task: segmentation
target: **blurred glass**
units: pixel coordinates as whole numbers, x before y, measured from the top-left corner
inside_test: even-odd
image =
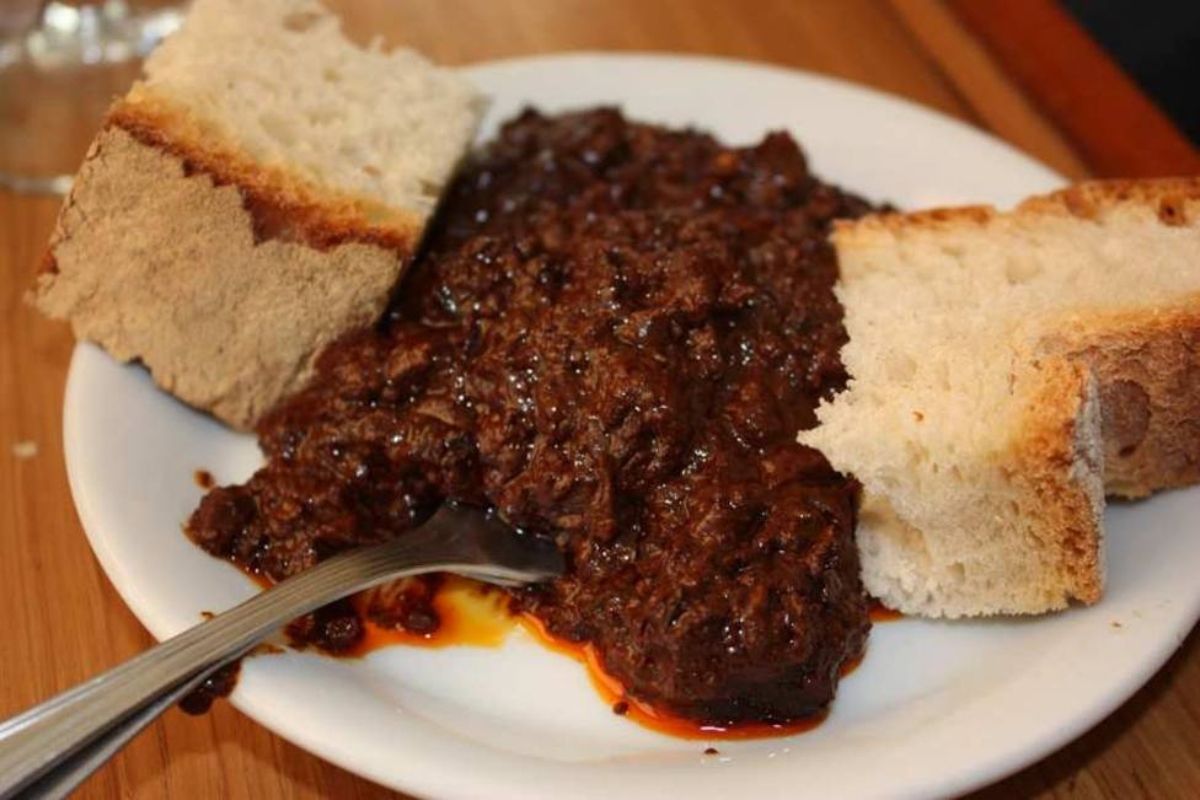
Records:
[[[162,38],[177,28],[182,18],[182,3],[123,0],[0,0],[0,187],[27,193],[65,193],[112,99],[124,93],[137,76],[142,59]]]

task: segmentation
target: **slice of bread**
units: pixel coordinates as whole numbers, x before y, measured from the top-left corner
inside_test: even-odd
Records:
[[[799,437],[864,483],[864,505],[859,535],[866,588],[885,603],[906,613],[940,616],[1043,612],[1099,598],[1103,583],[1102,493],[1134,495],[1197,481],[1200,464],[1200,180],[1090,183],[1027,201],[1009,213],[979,207],[875,216],[838,226],[834,236],[843,275],[838,291],[850,340],[842,355],[852,379],[847,390],[818,409],[819,426]]]
[[[162,387],[237,427],[248,428],[276,402],[305,383],[319,348],[343,332],[373,322],[416,247],[440,194],[473,137],[483,103],[468,82],[408,51],[357,47],[342,35],[336,19],[314,0],[196,0],[183,27],[147,59],[144,78],[114,105],[64,204],[33,299],[46,314],[70,320],[78,338],[96,341],[120,360],[142,360]]]

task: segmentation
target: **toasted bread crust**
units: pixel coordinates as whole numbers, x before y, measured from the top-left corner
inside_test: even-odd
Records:
[[[387,245],[348,226],[324,241],[323,249],[289,237],[263,239],[255,234],[260,223],[246,206],[246,187],[200,169],[174,152],[144,143],[120,125],[108,125],[93,144],[61,213],[46,262],[54,266],[37,277],[33,300],[47,315],[70,320],[78,338],[97,342],[119,359],[143,361],[161,387],[238,428],[249,428],[280,399],[306,382],[319,348],[346,331],[375,321],[410,255],[410,239],[380,237]],[[304,222],[314,224],[316,213]]]
[[[1030,198],[1017,207],[1015,214],[1065,213],[1083,219],[1096,219],[1106,211],[1122,205],[1153,207],[1163,224],[1175,226],[1198,220],[1196,214],[1200,209],[1200,178],[1165,178],[1153,180],[1117,180],[1084,182],[1047,195]]]
[[[1060,213],[1083,219],[1097,219],[1106,211],[1122,206],[1153,208],[1162,224],[1174,226],[1200,223],[1200,178],[1165,178],[1152,180],[1112,180],[1083,182],[1049,194],[1029,198],[1006,214],[989,205],[936,208],[912,212],[885,212],[850,221],[835,221],[833,236],[839,249],[869,243],[872,233],[878,231],[898,232],[924,228],[936,229],[963,226],[985,227],[1001,216],[1012,218]]]
[[[425,220],[419,215],[385,207],[376,202],[318,187],[280,165],[263,165],[213,135],[184,108],[157,94],[144,89],[131,93],[114,104],[107,117],[107,125],[119,127],[144,144],[171,154],[182,161],[186,173],[203,172],[211,176],[216,185],[237,185],[254,220],[257,240],[274,238],[303,242],[317,249],[327,249],[346,242],[360,242],[389,248],[409,257],[417,249]]]
[[[1056,357],[1041,365],[1042,386],[1025,411],[1014,445],[1013,463],[1017,465],[1012,477],[1024,497],[1033,501],[1031,507],[1021,509],[1021,513],[1039,522],[1031,528],[1039,538],[1032,546],[1046,567],[1039,589],[1045,593],[1045,606],[1005,610],[1026,613],[1065,608],[1071,600],[1089,604],[1098,601],[1102,594],[1105,574],[1103,552],[1103,450],[1101,440],[1100,402],[1096,380],[1086,366]]]
[[[1182,299],[1176,307],[1147,309],[1077,318],[1056,327],[1056,334],[1046,339],[1043,346],[1088,364],[1097,374],[1102,401],[1105,445],[1105,483],[1108,493],[1133,499],[1160,489],[1178,487],[1200,482],[1200,295]]]

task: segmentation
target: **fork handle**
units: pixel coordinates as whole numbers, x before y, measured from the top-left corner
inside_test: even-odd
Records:
[[[200,685],[212,672],[201,675],[152,701],[148,705],[105,730],[90,742],[52,766],[40,776],[16,792],[18,796],[51,800],[66,798],[80,783],[111,758],[150,723]]]
[[[121,665],[0,724],[0,798],[13,798],[60,765],[67,765],[87,747],[123,724],[137,723],[113,738],[119,746],[173,703],[162,700],[179,698],[221,667],[242,656],[289,621],[333,601],[388,579],[435,571],[455,571],[488,579],[493,573],[472,563],[448,563],[444,531],[427,524],[396,540],[342,554],[294,576],[219,615],[153,647]],[[56,793],[65,794],[116,750],[109,747],[102,756],[74,760],[74,768],[62,773],[72,780],[56,783]]]

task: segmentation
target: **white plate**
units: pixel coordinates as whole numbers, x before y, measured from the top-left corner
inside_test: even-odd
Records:
[[[1110,577],[1106,597],[1096,606],[1038,620],[947,623],[906,620],[875,627],[866,660],[843,684],[829,720],[810,733],[782,739],[718,743],[719,757],[701,755],[706,743],[666,738],[613,715],[594,692],[581,666],[517,633],[500,649],[384,649],[359,662],[294,653],[248,660],[232,702],[244,712],[302,747],[378,782],[415,793],[440,797],[660,797],[723,798],[925,796],[963,792],[1019,769],[1083,732],[1135,692],[1180,644],[1200,613],[1200,537],[1196,533],[1200,493],[1192,489],[1109,510]],[[958,201],[1010,202],[1058,184],[1057,176],[995,139],[909,103],[824,78],[784,70],[706,59],[650,56],[568,55],[500,62],[466,70],[495,99],[484,132],[528,103],[552,110],[606,103],[619,104],[634,118],[707,128],[730,142],[751,142],[770,129],[789,129],[807,149],[817,173],[873,197],[909,207]],[[131,609],[155,636],[165,638],[198,622],[201,611],[225,609],[256,591],[243,574],[189,544],[179,527],[200,498],[192,473],[206,467],[222,482],[242,481],[260,461],[253,439],[230,432],[155,390],[141,369],[118,365],[96,348],[82,344],[75,352],[66,395],[65,438],[71,483],[81,519],[100,562]]]

